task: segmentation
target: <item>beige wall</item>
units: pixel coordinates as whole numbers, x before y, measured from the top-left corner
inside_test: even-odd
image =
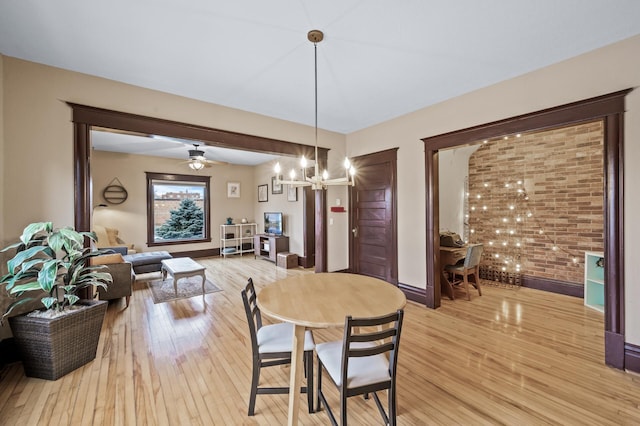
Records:
[[[94,194],[94,205],[106,202],[101,195],[104,188],[117,178],[128,192],[128,198],[124,203],[103,208],[94,208],[93,223],[104,226],[118,229],[120,238],[129,244],[134,243],[138,251],[161,250],[176,251],[209,249],[220,247],[220,224],[225,223],[227,217],[232,217],[238,224],[243,217],[251,221],[254,217],[254,199],[252,191],[254,179],[254,168],[249,166],[227,165],[218,165],[203,169],[196,175],[211,176],[210,189],[211,243],[199,243],[165,247],[161,246],[147,247],[146,222],[146,172],[188,174],[192,174],[186,164],[180,164],[180,160],[138,155],[132,155],[100,151],[92,151],[92,171]],[[239,182],[241,186],[240,198],[227,198],[227,182]]]
[[[465,240],[464,224],[465,220],[464,214],[465,186],[465,180],[469,175],[469,157],[480,147],[476,146],[464,146],[458,148],[443,150],[439,151],[439,183],[440,187],[439,196],[439,205],[440,231],[451,231],[458,234]]]
[[[425,264],[415,260],[425,258],[424,152],[421,138],[440,134],[634,87],[640,86],[640,35],[609,46],[507,81],[485,88],[352,134],[347,135],[347,154],[358,155],[398,146],[398,174],[399,282],[425,289]],[[624,180],[626,184],[625,201],[625,255],[626,341],[640,345],[640,262],[636,261],[640,254],[636,242],[640,240],[640,223],[635,219],[640,208],[640,193],[629,189],[633,183],[640,182],[640,167],[631,167],[640,160],[640,91],[636,90],[626,97],[625,134],[625,159]]]
[[[303,206],[301,189],[298,189],[298,202],[287,202],[287,185],[283,185],[283,194],[273,194],[271,178],[275,176],[274,169],[275,161],[255,167],[254,180],[250,189],[250,193],[254,203],[255,219],[258,226],[258,233],[264,233],[264,212],[283,212],[284,227],[283,231],[285,235],[289,237],[289,251],[303,257]],[[257,189],[259,185],[266,185],[268,186],[268,197],[267,202],[258,202]]]

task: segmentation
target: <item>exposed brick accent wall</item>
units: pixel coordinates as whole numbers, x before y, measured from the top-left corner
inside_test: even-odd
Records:
[[[470,242],[484,244],[483,266],[515,273],[518,264],[521,274],[575,283],[584,283],[584,251],[603,251],[604,212],[603,207],[603,123],[599,121],[570,127],[558,129],[487,141],[471,157],[469,163],[469,214]]]

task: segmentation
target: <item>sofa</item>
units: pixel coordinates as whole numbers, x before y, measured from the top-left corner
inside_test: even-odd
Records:
[[[127,262],[120,253],[109,253],[91,258],[90,265],[105,265],[107,270],[111,275],[113,281],[106,290],[101,287],[97,287],[98,297],[101,300],[110,300],[125,297],[126,301],[126,307],[128,307],[132,293],[132,288],[135,278],[132,262]]]
[[[119,229],[111,228],[100,225],[94,225],[92,230],[96,233],[97,239],[96,246],[101,249],[110,248],[115,249],[117,248],[126,249],[125,254],[131,254],[136,253],[136,251],[133,244],[126,244],[119,236]]]

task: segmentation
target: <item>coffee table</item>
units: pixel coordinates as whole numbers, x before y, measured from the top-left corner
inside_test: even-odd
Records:
[[[205,283],[206,279],[205,272],[206,268],[187,256],[183,258],[179,258],[163,259],[161,262],[161,267],[163,282],[166,278],[168,273],[173,279],[174,291],[177,296],[177,284],[179,279],[200,275],[202,278],[202,285],[203,297],[205,293]]]

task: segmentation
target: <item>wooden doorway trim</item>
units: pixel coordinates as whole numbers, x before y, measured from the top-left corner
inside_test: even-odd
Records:
[[[233,132],[180,122],[133,114],[66,102],[72,108],[72,118],[74,129],[74,182],[75,194],[74,221],[76,229],[88,232],[91,228],[92,194],[91,169],[90,156],[91,150],[90,131],[92,126],[142,133],[198,140],[207,145],[258,152],[286,155],[298,157],[304,155],[308,158],[314,158],[315,151],[313,146]],[[305,226],[303,232],[303,257],[301,261],[306,268],[312,266],[316,251],[326,251],[326,247],[318,247],[318,244],[326,244],[326,239],[315,237],[313,227]],[[324,224],[324,209],[305,209],[304,210],[304,223],[309,225],[319,221]],[[318,148],[318,156],[321,164],[326,164],[328,148]],[[307,199],[309,195],[316,196],[303,191],[303,203],[308,204]]]
[[[624,329],[624,247],[623,194],[624,98],[633,89],[629,89],[593,98],[440,135],[424,138],[426,177],[426,252],[427,266],[426,305],[434,309],[440,306],[439,274],[434,269],[439,261],[438,151],[503,135],[548,129],[602,119],[604,125],[604,176],[605,256],[606,260],[605,273],[605,363],[613,367],[623,369],[625,354]]]

